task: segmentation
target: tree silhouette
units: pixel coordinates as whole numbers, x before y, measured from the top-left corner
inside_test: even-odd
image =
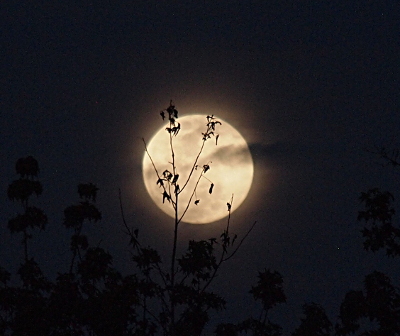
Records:
[[[381,192],[377,187],[366,192],[363,192],[360,197],[361,202],[365,204],[365,210],[359,211],[358,220],[364,220],[370,227],[365,226],[362,232],[364,239],[364,248],[373,252],[385,248],[388,256],[400,256],[400,229],[394,226],[392,222],[392,218],[395,213],[395,211],[392,205],[394,198],[392,194],[388,192]]]
[[[347,293],[344,300],[341,305],[340,309],[339,322],[336,327],[337,335],[351,335],[357,332],[361,329],[361,322],[364,317],[372,322],[376,322],[378,326],[375,330],[367,331],[362,331],[357,335],[383,335],[381,336],[398,335],[400,332],[400,289],[392,285],[390,279],[382,273],[375,271],[366,276],[364,283],[364,291],[351,291]]]
[[[361,231],[365,239],[364,244],[365,249],[375,252],[381,249],[386,249],[386,254],[393,257],[400,256],[400,228],[393,223],[393,218],[395,211],[392,205],[394,197],[389,191],[382,191],[378,188],[374,188],[360,194],[360,200],[366,208],[359,212],[358,219],[360,221],[364,220],[367,226]],[[390,149],[385,147],[380,147],[371,152],[378,156],[383,161],[382,166],[391,166],[397,169],[400,165],[399,159],[399,148]]]
[[[205,131],[201,133],[202,143],[189,171],[187,179],[181,181],[176,164],[176,155],[174,149],[174,142],[178,135],[182,125],[178,121],[178,112],[171,100],[169,107],[159,113],[163,120],[168,119],[168,123],[165,129],[169,136],[169,145],[171,156],[170,162],[171,168],[164,171],[160,174],[147,148],[145,140],[143,139],[145,150],[153,166],[155,175],[155,182],[162,190],[162,203],[168,202],[174,211],[174,227],[171,256],[169,263],[169,269],[162,266],[164,262],[155,250],[142,247],[138,240],[138,232],[129,227],[124,218],[125,229],[129,236],[134,255],[133,259],[142,271],[143,281],[150,287],[154,288],[154,297],[163,304],[158,305],[159,311],[151,310],[148,303],[150,298],[146,296],[142,298],[142,306],[149,319],[152,319],[161,326],[165,335],[200,335],[209,319],[209,310],[219,311],[224,308],[225,302],[223,298],[208,290],[222,264],[234,255],[243,241],[233,247],[237,236],[230,238],[230,223],[232,198],[229,203],[227,225],[219,240],[215,238],[198,241],[190,241],[186,252],[179,259],[176,255],[178,240],[179,226],[189,208],[194,205],[199,206],[199,198],[192,202],[201,179],[205,179],[211,183],[209,193],[213,192],[214,184],[205,175],[210,169],[210,163],[199,164],[206,141],[217,135],[216,126],[222,124],[212,115],[206,117],[206,124]],[[190,196],[187,204],[181,204],[179,195],[186,191]],[[195,179],[195,185],[193,190],[187,190],[190,179]],[[250,233],[254,225],[249,229]]]
[[[31,156],[19,159],[15,166],[18,178],[8,186],[7,197],[21,206],[21,213],[10,219],[7,226],[11,233],[21,235],[22,261],[14,276],[0,265],[0,335],[61,336],[157,335],[172,336],[201,336],[212,314],[225,309],[227,301],[220,295],[212,291],[212,284],[223,264],[234,257],[253,228],[255,222],[241,239],[231,233],[230,223],[234,199],[227,200],[227,218],[226,227],[219,237],[187,242],[187,249],[177,257],[178,234],[181,223],[190,206],[202,207],[196,193],[197,186],[203,182],[210,183],[210,195],[218,181],[210,181],[205,174],[212,168],[209,163],[200,164],[204,144],[214,136],[217,144],[219,121],[212,115],[206,117],[206,129],[200,135],[202,143],[186,180],[182,179],[175,164],[174,141],[179,138],[180,125],[177,110],[171,101],[169,107],[160,113],[163,120],[167,119],[171,160],[171,168],[159,173],[143,140],[155,173],[155,183],[163,193],[160,202],[166,202],[174,209],[173,230],[170,257],[161,257],[156,248],[145,245],[138,229],[130,226],[125,219],[121,192],[120,203],[123,226],[128,238],[132,262],[135,266],[134,273],[123,275],[114,267],[112,255],[100,246],[93,246],[85,233],[87,225],[96,225],[103,217],[95,202],[99,189],[92,183],[78,184],[77,191],[79,198],[76,203],[65,208],[63,225],[71,234],[69,248],[72,257],[67,265],[61,265],[56,275],[48,278],[29,251],[30,239],[38,232],[46,229],[48,218],[43,210],[33,205],[33,198],[42,194],[43,189],[39,179],[39,163]],[[291,336],[321,336],[336,335],[391,336],[400,334],[400,291],[385,274],[375,271],[365,277],[363,290],[350,290],[343,299],[334,329],[322,306],[312,302],[303,305],[303,317]],[[256,282],[248,292],[259,306],[259,312],[241,320],[217,325],[213,333],[218,336],[275,336],[282,335],[282,328],[270,319],[270,311],[278,305],[286,302],[282,274],[266,269],[258,273]],[[400,232],[394,222],[395,215],[393,194],[375,188],[361,194],[360,200],[364,208],[358,212],[358,221],[366,223],[362,231],[365,250],[375,252],[383,248],[390,257],[400,256]],[[381,150],[378,154],[392,166],[398,168],[398,151]],[[190,198],[188,204],[181,204],[179,196],[182,192],[189,192]],[[194,190],[188,190],[189,179],[195,179]],[[367,330],[363,325],[366,319],[374,325]]]
[[[255,300],[260,302],[262,307],[258,317],[256,318],[252,316],[237,324],[227,323],[218,325],[215,331],[215,335],[222,336],[250,335],[257,336],[278,336],[282,334],[282,328],[278,325],[270,321],[268,317],[268,312],[279,303],[286,303],[286,296],[283,289],[283,278],[277,271],[265,270],[263,272],[259,272],[257,284],[251,288],[249,292]]]
[[[51,285],[42,272],[39,266],[32,256],[30,257],[28,249],[28,241],[32,236],[35,229],[44,230],[47,223],[47,217],[42,210],[30,204],[31,198],[35,193],[37,197],[42,194],[42,186],[40,182],[36,180],[39,170],[38,163],[31,155],[26,158],[20,158],[17,162],[15,167],[17,174],[21,176],[9,185],[7,194],[10,201],[19,201],[22,207],[23,213],[9,220],[8,225],[9,230],[13,233],[21,233],[23,237],[21,243],[23,247],[24,255],[24,259],[17,272],[21,282],[21,287],[9,287],[8,284],[11,274],[1,268],[1,281],[3,285],[1,289],[1,327],[0,331],[5,334],[7,330],[13,329],[16,334],[20,334],[39,335],[47,332],[47,324],[40,318],[44,312],[46,299],[44,297],[50,289]]]
[[[337,335],[378,335],[387,336],[400,334],[400,290],[392,284],[390,278],[381,272],[375,271],[365,277],[364,284],[364,291],[354,290],[347,293],[340,307],[339,321],[336,326]],[[385,248],[387,256],[394,257],[400,256],[400,230],[393,222],[395,211],[393,206],[394,196],[388,191],[383,192],[377,187],[361,193],[360,200],[365,208],[358,213],[358,220],[367,223],[361,231],[364,238],[364,250],[375,252]],[[373,153],[378,155],[384,162],[383,166],[391,165],[396,168],[400,166],[398,159],[399,150],[391,150],[383,147]],[[372,330],[364,331],[360,323],[365,319],[378,325]]]
[[[332,324],[326,314],[324,309],[320,305],[313,303],[303,304],[303,312],[305,316],[301,319],[301,323],[299,327],[292,333],[292,336],[311,336],[309,335],[318,336],[329,336],[333,334],[333,328]]]
[[[30,231],[37,228],[43,231],[47,222],[47,217],[42,210],[29,204],[30,197],[35,193],[38,197],[42,192],[42,186],[40,182],[36,180],[39,170],[38,163],[31,155],[26,158],[19,158],[16,164],[16,171],[20,178],[14,181],[9,185],[7,194],[9,199],[12,201],[20,201],[24,212],[9,220],[8,227],[12,233],[23,233],[23,238],[22,243],[24,247],[25,262],[28,262],[28,241],[32,236]]]
[[[271,322],[268,317],[268,311],[278,304],[286,302],[286,296],[283,290],[283,278],[277,271],[264,270],[263,272],[259,272],[257,285],[252,287],[250,291],[256,301],[260,301],[263,307],[258,319],[252,317],[244,321],[238,325],[238,331],[244,331],[247,335],[249,331],[251,335],[274,336],[281,335],[281,326]]]
[[[199,206],[199,200],[191,204],[197,187],[203,177],[211,183],[210,194],[215,184],[203,175],[210,169],[209,163],[198,165],[205,142],[216,134],[216,126],[222,124],[212,116],[208,116],[205,132],[199,135],[203,141],[187,180],[181,180],[177,171],[173,142],[182,126],[177,122],[178,112],[171,102],[170,106],[160,113],[163,119],[168,115],[168,132],[172,159],[171,169],[159,174],[153,161],[157,184],[163,190],[162,201],[170,204],[175,212],[173,237],[170,260],[161,258],[157,250],[142,243],[138,228],[131,228],[125,220],[121,194],[120,203],[125,231],[129,238],[132,262],[137,266],[133,274],[123,275],[114,268],[112,256],[100,246],[92,246],[85,232],[85,227],[99,222],[102,216],[95,203],[99,188],[91,183],[79,184],[77,190],[80,200],[76,203],[65,208],[63,224],[66,229],[72,231],[70,242],[71,262],[64,270],[60,269],[54,281],[48,280],[28,250],[28,241],[32,236],[35,229],[45,230],[47,219],[44,211],[31,205],[32,195],[42,195],[42,185],[37,179],[39,168],[38,162],[31,156],[19,159],[16,165],[16,173],[21,176],[8,186],[8,199],[21,203],[23,213],[10,220],[8,226],[11,232],[23,234],[24,261],[17,273],[20,283],[12,279],[8,271],[0,267],[0,335],[166,335],[170,336],[185,335],[201,335],[212,311],[219,311],[225,308],[225,300],[219,295],[211,291],[210,287],[222,264],[234,256],[256,223],[254,223],[242,240],[237,241],[237,235],[231,237],[230,225],[233,197],[228,203],[227,225],[220,237],[188,242],[187,250],[180,257],[176,255],[178,240],[178,227],[190,206]],[[191,178],[196,178],[195,188],[189,192],[191,196],[188,204],[180,205],[179,196],[186,189]]]

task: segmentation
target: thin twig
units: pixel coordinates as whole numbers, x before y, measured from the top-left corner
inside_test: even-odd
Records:
[[[204,147],[205,141],[204,139],[201,147],[198,153],[193,165],[186,181],[183,186],[182,188],[181,186],[179,193],[180,193],[184,190],[188,183],[192,175],[194,170],[197,165],[198,160],[201,154]]]
[[[149,158],[150,159],[154,169],[156,173],[158,178],[160,179],[160,176],[157,169],[151,156],[148,151],[146,142],[145,141],[143,137],[142,140],[144,144],[145,150]]]
[[[122,198],[121,189],[119,189],[119,197],[120,209],[123,222],[125,227],[128,231],[129,234],[131,232],[129,227],[128,226],[125,218],[124,211],[122,203]]]
[[[121,189],[119,189],[119,197],[121,216],[122,216],[122,220],[126,229],[127,230],[123,232],[126,234],[135,242],[135,246],[134,246],[138,254],[141,255],[143,254],[141,248],[140,243],[137,239],[131,228],[128,225],[125,218],[124,211],[122,203],[122,200]],[[157,263],[155,268],[160,276],[165,286],[167,283],[164,273],[161,268]]]
[[[231,197],[230,206],[228,208],[228,220],[226,232],[227,236],[229,235],[230,220],[231,216],[231,211],[233,204],[234,195],[233,193]]]
[[[219,269],[222,263],[225,261],[224,256],[226,253],[226,249],[227,245],[226,241],[224,241],[222,247],[223,248],[220,259],[214,270],[213,274],[203,288],[201,292],[204,292],[207,287],[209,286],[216,276],[217,272]],[[224,233],[225,234],[225,238],[230,236],[229,235],[229,231],[231,214],[233,201],[233,193],[231,199],[230,207],[228,207],[228,217],[226,229]]]
[[[200,149],[197,155],[190,172],[188,177],[186,181],[180,191],[181,192],[184,190],[190,179],[193,172],[194,171],[197,164],[199,158],[203,150],[205,143],[207,139],[203,138],[202,144]],[[210,131],[211,127],[209,126],[207,126],[206,134]]]
[[[147,145],[144,139],[145,138],[142,138],[143,144],[144,142],[145,151],[149,158],[151,162],[158,179],[158,180],[162,180],[161,176],[160,175],[152,158],[147,148]],[[164,192],[168,192],[167,191],[164,185],[162,183],[161,185],[163,188]],[[174,200],[171,198],[172,203],[174,204]],[[170,190],[169,188],[169,195],[171,195]]]
[[[253,229],[257,222],[256,220],[251,227],[247,232],[240,242],[237,247],[232,253],[232,254],[228,256],[228,257],[223,260],[224,262],[228,260],[234,256],[244,241]]]
[[[186,213],[187,212],[189,208],[194,195],[195,195],[197,188],[198,184],[202,177],[204,177],[203,172],[203,170],[199,177],[196,183],[192,193],[186,206],[184,211],[178,221],[178,223],[180,223]]]

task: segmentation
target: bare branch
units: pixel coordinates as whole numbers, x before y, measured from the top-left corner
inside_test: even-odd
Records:
[[[184,190],[190,180],[193,173],[197,164],[199,158],[201,154],[204,147],[205,141],[204,139],[201,146],[201,147],[196,157],[190,172],[186,181],[183,186],[183,187],[180,188],[180,193]]]
[[[217,266],[216,266],[212,275],[208,281],[202,289],[201,292],[204,292],[206,288],[210,285],[216,276],[217,273],[221,265],[225,260],[224,257],[227,251],[228,240],[226,238],[229,238],[229,234],[230,222],[232,208],[233,200],[234,195],[232,194],[230,203],[230,206],[228,206],[228,216],[227,225],[224,233],[223,234],[225,237],[225,240],[223,242],[221,256]]]
[[[144,139],[145,138],[142,138],[143,144],[144,142],[145,151],[149,158],[151,162],[158,179],[157,180],[157,184],[161,181],[163,180],[160,175],[152,158],[147,148],[147,145]],[[165,185],[162,183],[160,183],[160,186],[163,188],[164,192],[167,192]],[[176,204],[174,200],[171,199],[171,201],[175,209]],[[171,195],[170,191],[171,191],[169,187],[169,195]]]
[[[247,232],[238,245],[234,251],[228,257],[223,260],[224,262],[228,260],[234,256],[241,246],[244,241],[253,229],[257,222],[256,220],[251,227]]]
[[[188,203],[185,208],[185,209],[180,217],[178,221],[179,224],[188,210],[189,208],[194,195],[195,195],[197,188],[198,185],[202,177],[204,177],[202,172],[199,177],[196,183],[192,193],[189,199]]]
[[[384,166],[388,166],[390,165],[394,167],[399,167],[400,165],[400,160],[399,158],[400,154],[400,150],[397,148],[390,149],[390,147],[379,146],[375,146],[375,150],[369,150],[367,149],[366,151],[372,154],[376,155],[381,159],[383,159],[384,163],[380,165]]]

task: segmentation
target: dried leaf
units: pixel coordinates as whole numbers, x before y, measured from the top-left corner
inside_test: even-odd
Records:
[[[212,182],[211,185],[209,189],[209,193],[212,194],[213,189],[214,185]]]
[[[163,180],[164,179],[159,178],[157,181],[156,185],[157,183],[157,185],[160,184],[160,187],[164,185]]]
[[[179,174],[176,174],[173,179],[172,182],[172,184],[175,184],[177,181],[179,177]]]
[[[164,204],[166,198],[168,202],[170,202],[170,198],[171,199],[169,194],[165,191],[163,193],[163,202]]]

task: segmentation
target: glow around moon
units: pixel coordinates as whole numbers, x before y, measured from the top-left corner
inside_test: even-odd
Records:
[[[239,132],[225,121],[217,118],[223,125],[217,125],[216,131],[219,135],[217,145],[214,136],[207,140],[197,163],[199,168],[194,171],[190,181],[179,195],[179,204],[178,211],[180,217],[188,204],[189,204],[189,207],[182,221],[195,224],[202,224],[214,222],[228,215],[227,204],[234,193],[233,212],[244,201],[250,189],[252,183],[254,170],[252,158],[246,142]],[[182,187],[187,179],[202,145],[202,135],[207,129],[207,122],[206,115],[188,115],[176,120],[181,124],[181,130],[173,140],[173,145],[175,156],[175,163],[179,177],[178,184]],[[166,124],[155,134],[147,146],[149,152],[160,175],[166,170],[172,171],[172,158],[168,132],[164,129],[169,125]],[[163,204],[162,190],[157,183],[158,178],[146,152],[143,159],[143,177],[146,188],[153,201],[167,214],[174,218],[174,211],[172,206],[167,200]],[[210,168],[200,180],[196,192],[189,203],[197,181],[205,164],[209,164]],[[212,194],[208,193],[212,181],[214,185]],[[196,206],[195,200],[200,200]]]

